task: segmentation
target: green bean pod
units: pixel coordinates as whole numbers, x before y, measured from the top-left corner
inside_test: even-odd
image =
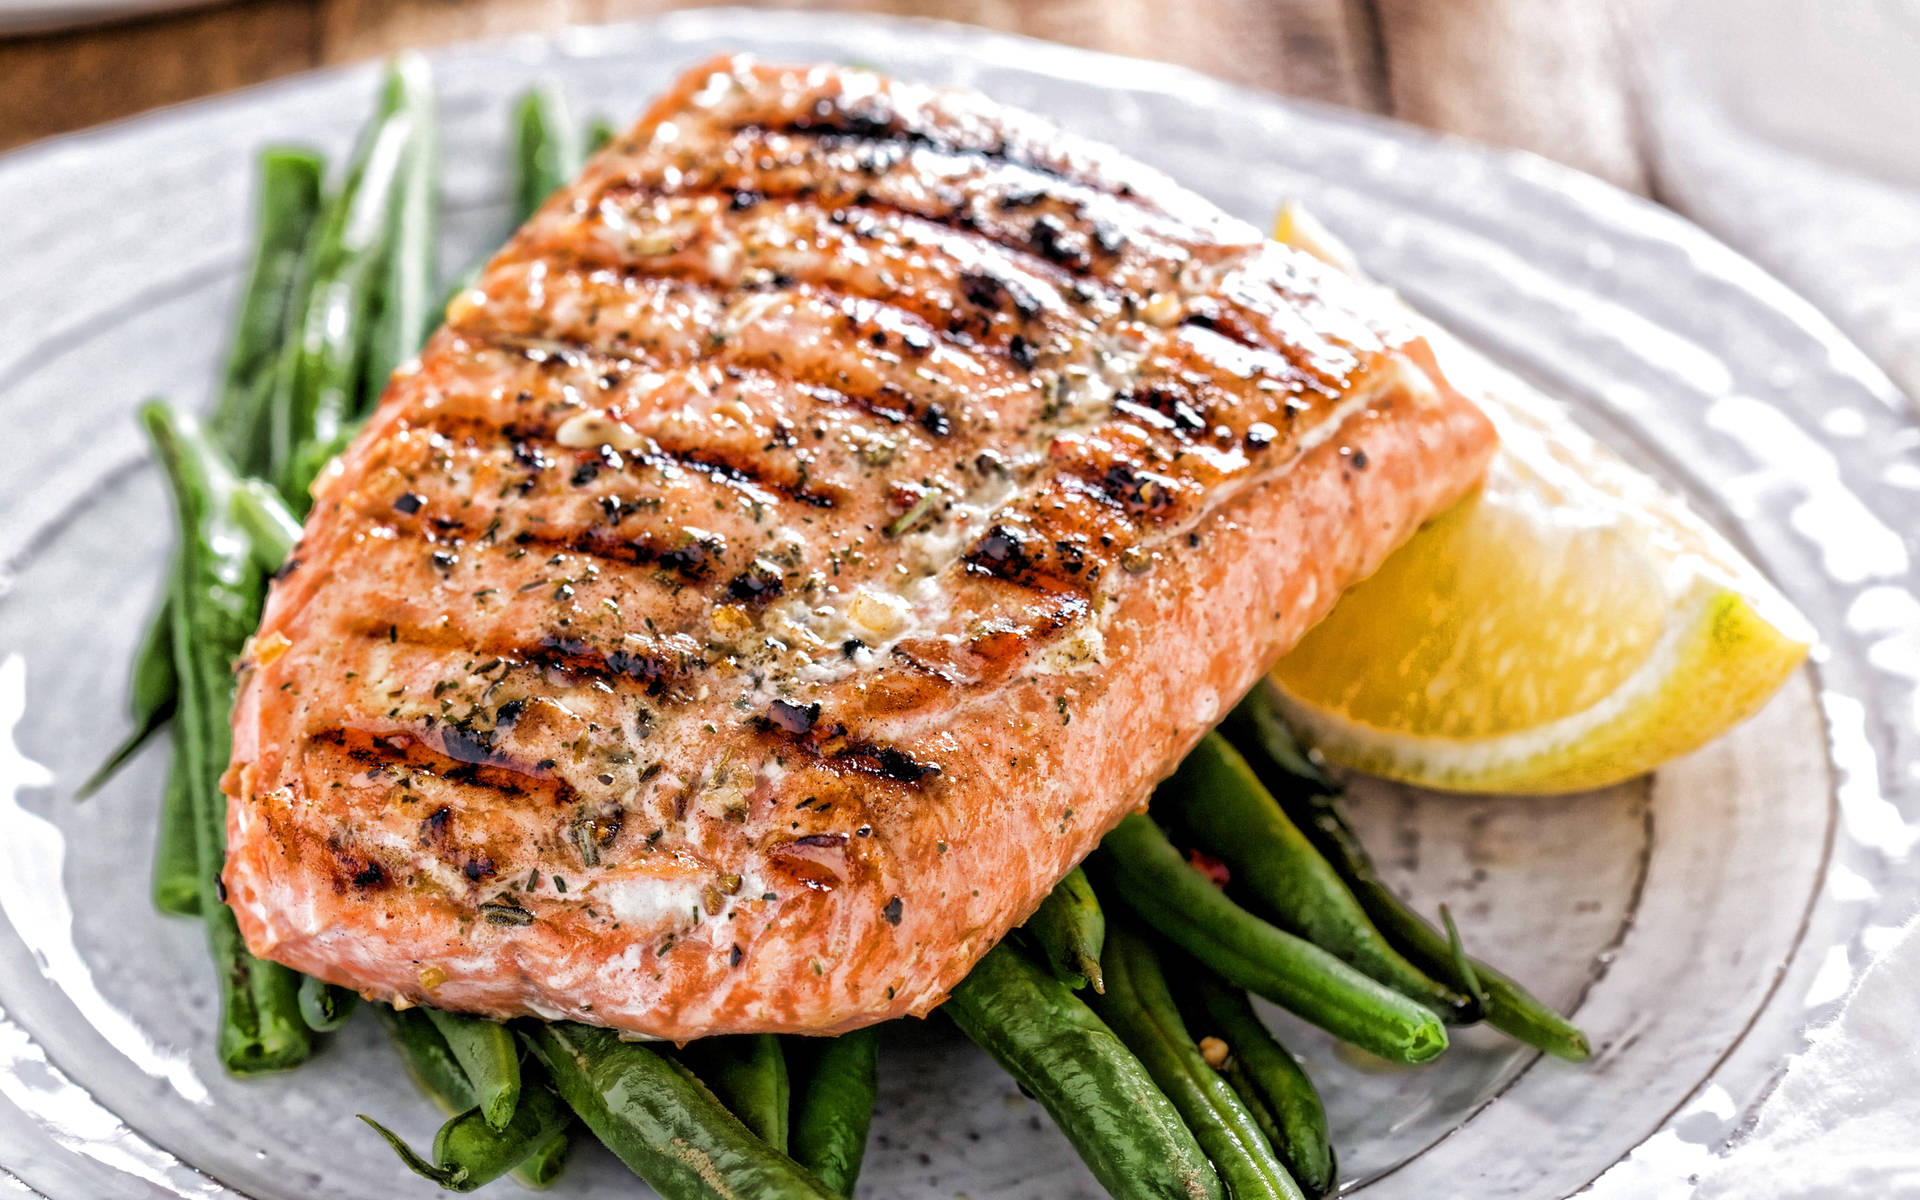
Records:
[[[129,709],[132,720],[132,730],[116,744],[74,794],[77,801],[92,796],[122,769],[158,731],[167,725],[176,710],[178,683],[172,656],[172,625],[169,586],[148,625],[135,658],[129,686]]]
[[[304,295],[270,403],[272,476],[285,496],[298,503],[323,463],[319,448],[331,445],[346,423],[360,410],[368,324],[386,279],[386,255],[393,238],[397,195],[407,176],[415,134],[413,113],[384,107],[364,134],[338,192],[330,200],[316,229],[305,272]]]
[[[779,1039],[770,1033],[706,1038],[689,1044],[678,1057],[747,1127],[776,1149],[787,1152],[791,1093],[788,1069]]]
[[[1273,684],[1263,679],[1252,687],[1218,727],[1248,758],[1265,784],[1277,796],[1304,786],[1324,795],[1336,795],[1340,787],[1298,742],[1279,709]],[[1259,770],[1263,765],[1271,767],[1293,782],[1293,786],[1277,786],[1265,770]],[[1257,761],[1254,751],[1256,747],[1266,764]]]
[[[1063,983],[1004,942],[990,950],[954,989],[942,1010],[1044,1106],[1096,1178],[1116,1200],[1225,1200],[1221,1180],[1179,1113],[1123,1040]]]
[[[475,1093],[464,1071],[424,1008],[398,1010],[384,1004],[376,1008],[413,1081],[450,1117],[476,1107]],[[535,1188],[546,1188],[561,1174],[572,1143],[572,1123],[566,1128],[536,1147],[513,1172],[522,1183]]]
[[[667,1200],[742,1200],[749,1197],[779,1197],[785,1200],[829,1200],[835,1194],[810,1173],[748,1130],[688,1069],[644,1044],[622,1041],[614,1031],[568,1023],[528,1023],[520,1032],[550,1073],[559,1092],[580,1119],[603,1144]]]
[[[180,684],[178,750],[183,758],[194,821],[201,914],[205,921],[222,996],[218,1051],[224,1067],[237,1075],[289,1069],[310,1057],[313,1036],[298,1012],[298,975],[283,966],[253,958],[219,889],[226,848],[226,801],[218,783],[232,750],[228,719],[235,693],[232,666],[254,628],[262,596],[261,579],[226,511],[233,485],[231,470],[195,423],[156,400],[141,407],[141,419],[171,483],[181,532],[180,566],[171,581],[173,648]]]
[[[175,707],[178,681],[172,650],[171,610],[169,600],[171,585],[162,594],[157,609],[143,637],[130,680],[130,707],[136,727],[149,733],[165,723]],[[120,755],[122,761],[131,754]]]
[[[1285,1153],[1285,1131],[1241,1064],[1230,1058],[1217,1069],[1247,1109],[1289,1171],[1301,1185],[1303,1191],[1310,1191],[1295,1172]],[[1202,1034],[1204,1054],[1204,1040],[1208,1035]]]
[[[1077,991],[1091,986],[1096,993],[1104,991],[1101,962],[1106,920],[1096,895],[1082,868],[1075,867],[1048,895],[1022,928],[1038,945],[1055,976]]]
[[[310,1029],[316,1032],[332,1032],[345,1025],[358,1005],[360,996],[352,990],[327,983],[311,976],[305,976],[300,979],[297,996],[300,1014]]]
[[[563,93],[547,82],[523,94],[515,108],[515,187],[514,224],[524,223],[544,202],[577,174],[585,158],[582,134],[568,110]]]
[[[504,1128],[512,1116],[521,1093],[521,1076],[518,1046],[512,1032],[503,1024],[482,1018],[450,1013],[430,1008],[425,1010],[429,1019],[446,1043],[471,1084],[477,1106],[495,1128]]]
[[[470,1192],[523,1165],[538,1150],[547,1149],[554,1138],[563,1138],[573,1116],[559,1096],[543,1080],[535,1079],[521,1093],[520,1099],[504,1126],[495,1126],[477,1106],[453,1116],[440,1127],[433,1142],[431,1160],[422,1157],[401,1138],[370,1117],[360,1114],[360,1119],[381,1135],[409,1169],[449,1191]]]
[[[1199,973],[1190,992],[1192,999],[1190,1029],[1224,1040],[1231,1055],[1225,1075],[1251,1109],[1270,1120],[1273,1144],[1294,1180],[1312,1197],[1330,1195],[1337,1183],[1335,1159],[1322,1100],[1300,1064],[1257,1016],[1244,992],[1225,984],[1204,971]]]
[[[1378,931],[1340,877],[1268,793],[1239,752],[1217,733],[1208,733],[1155,795],[1203,850],[1224,862],[1232,874],[1231,888],[1280,927],[1325,949],[1374,979],[1431,1008],[1455,1024],[1476,1016],[1476,1001],[1435,982],[1394,949]]]
[[[1146,922],[1221,976],[1278,1004],[1343,1039],[1388,1060],[1411,1065],[1430,1061],[1448,1046],[1445,1028],[1433,1012],[1355,970],[1333,955],[1246,912],[1194,870],[1147,816],[1134,812],[1104,839],[1097,859],[1116,885],[1111,889]]]
[[[575,1138],[576,1121],[568,1109],[568,1120],[530,1153],[514,1170],[515,1177],[526,1186],[535,1189],[543,1189],[551,1186],[561,1176],[570,1157]]]
[[[245,533],[256,564],[265,572],[274,573],[283,566],[302,535],[301,525],[282,500],[278,492],[262,480],[250,478],[239,481],[228,505],[233,520]]]
[[[269,149],[258,157],[255,251],[236,322],[221,387],[209,428],[241,472],[254,474],[266,468],[270,447],[267,402],[296,308],[303,262],[321,206],[324,163],[317,155],[302,150]]]
[[[450,1116],[476,1106],[476,1096],[464,1070],[424,1009],[418,1007],[401,1010],[383,1004],[375,1006],[409,1073],[417,1084]]]
[[[283,345],[300,264],[319,205],[322,164],[318,158],[302,151],[270,150],[260,155],[255,250],[210,431],[241,471],[258,471],[266,465],[266,399]],[[134,729],[80,788],[79,798],[87,797],[112,777],[173,714],[178,685],[172,654],[171,607],[163,598],[136,655],[131,682],[130,706]]]
[[[1104,961],[1110,990],[1092,1002],[1094,1009],[1134,1052],[1179,1113],[1215,1167],[1233,1200],[1304,1200],[1304,1194],[1277,1156],[1264,1130],[1228,1084],[1203,1058],[1178,1013],[1152,944],[1125,923],[1116,923],[1109,936]]]
[[[438,124],[428,65],[418,54],[403,54],[391,62],[382,94],[380,110],[405,117],[410,136],[390,199],[386,240],[380,251],[384,279],[374,292],[363,351],[362,381],[352,415],[361,415],[377,401],[395,367],[415,355],[442,310],[436,307],[438,220]]]
[[[184,756],[177,751],[170,763],[161,813],[152,885],[154,904],[161,911],[172,915],[193,916],[200,914],[197,836],[190,787]]]
[[[787,1060],[795,1069],[788,1149],[794,1159],[834,1192],[850,1197],[860,1172],[877,1094],[878,1037],[871,1027],[832,1038],[787,1038]]]
[[[1469,980],[1459,967],[1450,939],[1412,910],[1380,880],[1372,861],[1338,806],[1339,787],[1304,756],[1280,715],[1267,683],[1254,688],[1235,710],[1225,726],[1258,777],[1296,825],[1346,883],[1377,929],[1407,958],[1432,977],[1466,995],[1476,981],[1484,998],[1486,1023],[1523,1043],[1569,1061],[1585,1061],[1592,1054],[1584,1032],[1506,975],[1477,959],[1468,960],[1474,979]]]

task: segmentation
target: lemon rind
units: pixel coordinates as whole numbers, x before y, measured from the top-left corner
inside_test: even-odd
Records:
[[[1585,710],[1530,729],[1476,739],[1417,735],[1376,728],[1300,700],[1273,682],[1282,711],[1308,741],[1334,762],[1392,779],[1448,791],[1550,794],[1599,788],[1631,778],[1694,749],[1757,712],[1806,657],[1811,645],[1786,635],[1761,616],[1747,596],[1703,580],[1680,605],[1647,659],[1613,693]]]

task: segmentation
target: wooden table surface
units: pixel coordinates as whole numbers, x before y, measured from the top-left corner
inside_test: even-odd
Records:
[[[799,5],[943,17],[1098,49],[1174,61],[1233,81],[1398,117],[1427,127],[1539,152],[1642,193],[1655,194],[1635,105],[1637,48],[1654,0],[1100,0],[841,0],[835,4]],[[362,59],[402,49],[586,22],[614,21],[692,4],[665,0],[245,0],[209,8],[68,32],[0,38],[0,149],[171,103],[319,66]]]

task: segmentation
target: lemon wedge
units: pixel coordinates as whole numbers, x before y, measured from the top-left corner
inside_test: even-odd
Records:
[[[1447,790],[1546,793],[1592,788],[1630,778],[1701,745],[1755,712],[1805,658],[1814,636],[1807,622],[1742,555],[1670,493],[1578,428],[1561,407],[1433,327],[1425,330],[1443,369],[1458,388],[1479,401],[1500,432],[1501,446],[1483,487],[1424,527],[1371,577],[1352,588],[1271,674],[1284,711],[1304,737],[1335,762],[1382,776]],[[1290,205],[1274,235],[1343,268],[1353,260],[1325,230]]]

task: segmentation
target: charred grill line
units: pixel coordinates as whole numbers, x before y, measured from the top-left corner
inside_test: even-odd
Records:
[[[582,448],[561,446],[555,439],[557,423],[513,424],[504,430],[481,419],[438,411],[432,420],[415,426],[475,449],[509,445],[515,463],[527,474],[519,487],[522,496],[531,493],[535,478],[560,467],[569,487],[580,488],[592,483],[604,471],[611,471],[604,446]],[[786,500],[815,509],[832,509],[838,501],[824,492],[774,479],[751,463],[703,450],[673,446],[649,438],[652,448],[619,454],[623,470],[633,465],[698,474],[734,490],[753,489],[763,494],[755,499]],[[446,534],[462,526],[451,518],[440,518],[434,528]],[[392,523],[404,526],[403,516]]]
[[[639,683],[648,697],[660,697],[706,665],[703,659],[696,668],[683,657],[618,647],[607,650],[577,636],[548,632],[536,644],[518,651],[523,662],[546,669],[559,671],[571,676],[609,682],[624,680]]]
[[[758,120],[738,122],[728,127],[733,134],[779,134],[872,143],[898,143],[908,148],[920,147],[959,157],[977,158],[1021,169],[1050,180],[1064,182],[1117,198],[1135,200],[1138,194],[1127,184],[1106,185],[1103,181],[1063,171],[1051,164],[1021,153],[1003,137],[988,141],[961,141],[941,131],[914,124],[896,109],[862,111],[830,98],[817,103],[810,113],[801,113],[775,123]],[[1017,193],[1008,194],[1009,207],[1021,207]]]
[[[956,322],[953,313],[932,303],[944,293],[926,290],[927,308],[921,312],[900,303],[901,293],[889,290],[859,290],[816,276],[784,276],[780,285],[802,294],[838,302],[844,309],[846,301],[861,301],[883,306],[946,339],[951,347],[993,357],[1021,366],[1009,344],[993,334],[992,314],[1006,309],[977,309],[973,320]],[[553,273],[610,274],[630,282],[647,281],[704,286],[705,294],[716,299],[729,299],[766,290],[716,279],[703,254],[663,261],[635,260],[623,257],[591,257],[582,251],[590,238],[569,237],[557,242],[542,242],[526,248],[525,257],[548,262]],[[565,338],[542,338],[538,347],[522,350],[526,335],[462,326],[461,335],[485,339],[496,348],[537,363],[561,361],[576,368],[587,363],[584,355],[596,352],[631,365],[637,361],[633,356]],[[1067,291],[1085,303],[1095,297],[1079,294],[1103,286],[1099,279],[1077,279]],[[1023,326],[1037,320],[1043,311],[1029,298],[1026,305],[1012,313]],[[705,352],[689,359],[655,355],[653,361],[666,366],[709,359]],[[956,278],[973,268],[954,262]],[[707,244],[696,239],[680,249],[684,252]],[[1110,288],[1099,294],[1113,302],[1118,296]],[[903,216],[925,221],[917,214],[902,211]]]
[[[918,789],[943,770],[938,764],[921,761],[898,746],[853,736],[843,722],[821,723],[818,704],[803,706],[776,700],[774,706],[751,723],[751,727],[839,775],[855,773],[889,779]]]
[[[337,831],[327,837],[325,844],[331,860],[329,865],[333,875],[333,889],[338,894],[343,894],[350,890],[363,893],[384,891],[391,886],[392,880],[385,866],[377,859],[362,851],[348,833]]]
[[[551,772],[550,767],[513,760],[510,766],[502,759],[489,764],[465,763],[442,753],[413,733],[399,733],[380,736],[339,728],[316,730],[305,737],[307,745],[339,752],[369,773],[392,776],[405,794],[410,794],[411,780],[420,776],[466,787],[479,788],[513,800],[543,797],[556,804],[573,804],[575,796],[571,785]]]
[[[749,462],[735,461],[714,452],[660,445],[658,451],[633,455],[635,460],[657,468],[670,467],[701,473],[737,488],[750,488],[816,509],[832,509],[838,504],[834,496],[799,485],[792,485],[769,479]]]
[[[791,358],[764,362],[728,357],[729,368],[755,378],[789,386],[796,393],[820,403],[863,412],[889,425],[946,423],[945,406],[937,399],[918,400],[892,381],[882,381],[872,394],[850,391],[842,378],[816,378],[797,370]],[[846,316],[853,303],[872,303],[892,310],[900,317],[925,327],[930,336],[942,336],[939,330],[883,298],[806,283],[807,295],[836,303]],[[994,343],[952,339],[955,348],[1004,358],[1023,371],[1031,369],[1036,351],[1031,341],[1015,334],[1004,349]],[[638,369],[641,361],[604,346],[576,341],[565,341],[578,366]],[[483,427],[490,441],[500,436],[497,426],[472,418],[449,416],[416,427],[430,428],[452,437],[464,426]],[[713,360],[703,355],[683,356],[668,354],[648,359],[648,365],[675,370]],[[869,320],[853,327],[854,340],[871,344],[873,335],[886,332],[879,323]],[[482,329],[463,334],[492,347],[506,334]],[[525,403],[548,407],[555,403],[528,396]],[[542,436],[550,440],[553,434],[549,428]],[[929,415],[936,409],[942,410],[937,418]]]
[[[841,187],[840,179],[775,189],[758,180],[745,178],[739,175],[668,186],[662,178],[632,175],[607,183],[590,211],[599,211],[600,204],[728,196],[750,186],[763,204],[812,204],[827,208],[829,222],[847,227],[858,239],[875,240],[882,231],[876,226],[856,223],[887,215],[980,240],[1034,273],[1059,284],[1072,281],[1068,290],[1113,299],[1118,289],[1096,270],[1095,250],[1108,259],[1118,254],[1100,249],[1113,238],[1101,238],[1092,227],[1072,229],[1054,213],[1037,214],[1023,230],[1012,224],[992,229],[966,207],[965,199],[982,193],[964,193],[951,205],[912,205],[885,197],[864,186]],[[724,215],[731,220],[744,212],[729,205]],[[677,248],[684,251],[699,244],[697,240]],[[898,231],[910,235],[915,232],[909,224]]]

